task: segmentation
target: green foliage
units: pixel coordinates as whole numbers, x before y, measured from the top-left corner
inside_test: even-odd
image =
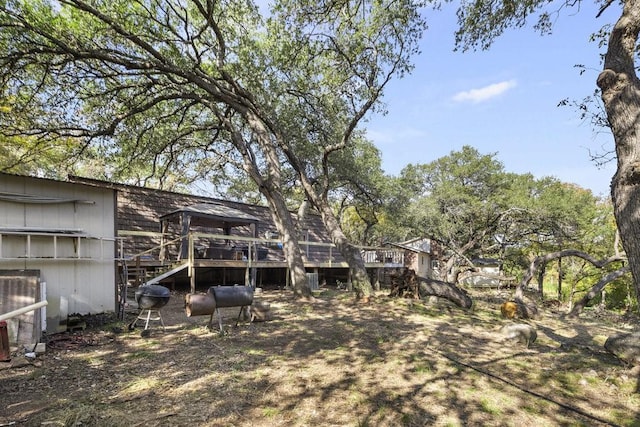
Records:
[[[502,165],[494,159],[494,155],[481,155],[473,148],[466,146],[459,152],[453,152],[447,156],[425,165],[410,165],[402,171],[402,179],[410,184],[406,187],[411,190],[405,197],[409,202],[407,220],[416,235],[428,236],[441,244],[446,250],[448,257],[478,256],[496,246],[495,235],[499,232],[511,208],[504,200],[504,192],[508,184]]]
[[[542,0],[513,0],[501,2],[481,0],[477,1],[463,0],[457,12],[459,30],[455,33],[456,45],[464,50],[478,47],[482,49],[488,49],[495,39],[502,35],[508,28],[520,28],[525,26],[532,17],[535,22],[534,28],[543,35],[552,33],[554,15],[558,14],[560,9],[567,7],[578,7],[579,3],[567,2],[561,2],[557,8],[549,11],[544,10],[540,11],[543,7],[551,4],[551,2]],[[531,16],[537,12],[538,16]]]
[[[72,144],[66,145],[62,144],[56,145],[36,140],[38,139],[22,136],[4,137],[0,138],[0,168],[3,172],[27,175],[43,176],[52,178],[64,176],[64,172],[69,170],[69,165],[65,168],[60,166],[66,162],[71,155],[73,148]]]
[[[637,312],[638,306],[635,289],[631,284],[631,278],[625,278],[614,281],[608,284],[604,291],[604,307],[609,310]],[[600,306],[603,302],[602,293],[594,298],[590,303],[591,306]],[[583,294],[578,294],[580,298]],[[587,289],[584,290],[586,293]]]
[[[28,129],[55,143],[64,136],[81,137],[109,165],[105,173],[110,179],[175,188],[197,180],[214,179],[200,163],[212,163],[217,171],[233,180],[239,171],[266,166],[267,154],[254,143],[256,127],[248,121],[248,111],[272,133],[272,143],[287,149],[288,160],[279,152],[279,161],[285,169],[289,160],[298,165],[297,173],[309,174],[321,194],[333,187],[328,175],[335,170],[343,170],[347,156],[329,160],[331,154],[346,147],[363,116],[372,109],[383,106],[378,101],[386,82],[411,70],[410,58],[418,51],[418,41],[425,27],[418,2],[404,1],[351,3],[275,1],[266,20],[253,2],[228,0],[220,2],[180,1],[136,2],[127,1],[58,3],[45,0],[28,1],[14,0],[1,5],[0,42],[7,52],[0,59],[0,68],[7,95],[16,98],[14,110],[24,121],[3,120],[4,128],[18,134]],[[241,156],[230,148],[230,125],[246,140],[240,145]]]
[[[332,156],[330,173],[331,185],[330,197],[335,201],[336,210],[341,221],[341,227],[352,242],[368,245],[379,244],[384,238],[388,238],[388,227],[389,221],[385,214],[385,207],[387,203],[392,178],[385,175],[382,170],[379,150],[371,143],[361,138],[356,138],[352,143]]]
[[[264,43],[266,56],[259,61],[266,66],[269,107],[284,133],[285,143],[281,145],[289,161],[304,182],[310,201],[318,206],[333,200],[340,216],[347,207],[354,208],[362,221],[363,229],[352,228],[348,233],[355,241],[368,242],[378,238],[371,232],[378,221],[376,209],[380,204],[384,184],[377,149],[364,140],[358,126],[367,113],[384,108],[380,101],[384,88],[392,78],[401,77],[412,69],[411,57],[418,52],[418,42],[426,25],[420,13],[421,2],[410,1],[342,3],[283,0],[275,3],[266,24]],[[280,77],[286,75],[286,82]]]
[[[569,248],[583,251],[603,260],[614,252],[615,227],[611,204],[594,197],[591,192],[572,185],[564,184],[553,178],[534,179],[530,174],[519,175],[505,172],[501,163],[495,160],[495,155],[483,155],[471,147],[464,147],[460,150],[426,165],[409,165],[402,172],[402,179],[406,184],[399,196],[406,207],[404,216],[398,216],[412,231],[412,235],[431,237],[444,248],[444,260],[449,262],[446,270],[472,266],[473,258],[498,258],[502,260],[507,274],[519,276],[526,270],[534,257],[545,253]],[[594,284],[597,279],[593,274],[596,269],[583,262],[565,262],[562,273],[566,284],[580,280],[585,286]]]

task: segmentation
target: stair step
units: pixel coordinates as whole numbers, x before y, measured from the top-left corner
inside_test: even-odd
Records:
[[[147,279],[144,283],[150,284],[159,283],[161,280],[171,276],[172,275],[187,268],[187,262],[182,262],[180,263],[176,263],[172,265],[160,268],[156,270],[152,277]]]

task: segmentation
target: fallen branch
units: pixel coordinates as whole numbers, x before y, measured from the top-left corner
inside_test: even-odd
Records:
[[[600,293],[604,288],[607,284],[620,277],[626,274],[630,271],[630,266],[625,266],[606,275],[588,291],[586,295],[579,301],[575,305],[568,315],[568,317],[577,317],[588,303],[592,299]]]
[[[465,290],[459,287],[454,284],[438,280],[419,277],[418,279],[419,285],[419,292],[422,297],[429,296],[435,296],[447,299],[462,308],[468,309],[472,307],[473,301],[472,299]]]
[[[627,259],[619,254],[610,257],[605,259],[599,260],[584,252],[572,249],[565,250],[549,253],[535,258],[530,265],[526,273],[516,288],[515,295],[515,299],[519,306],[524,309],[524,315],[526,318],[529,310],[533,313],[537,312],[537,308],[533,306],[524,303],[524,290],[539,269],[551,261],[561,258],[574,256],[586,260],[595,267],[600,269],[614,262],[624,261]],[[603,287],[613,278],[602,285]]]
[[[428,296],[435,296],[449,300],[458,306],[467,309],[471,308],[473,301],[466,291],[452,283],[417,276],[414,270],[410,269],[404,269],[403,271],[392,274],[390,296],[395,297],[414,298],[416,299]]]

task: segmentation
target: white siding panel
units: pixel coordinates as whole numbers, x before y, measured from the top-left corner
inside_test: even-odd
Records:
[[[26,238],[22,236],[3,236],[0,269],[35,269],[41,271],[41,281],[47,282],[47,333],[59,332],[59,325],[65,323],[67,314],[85,314],[115,311],[115,272],[114,265],[115,243],[115,199],[113,190],[72,183],[0,174],[0,191],[34,196],[87,201],[92,203],[57,203],[49,204],[19,203],[0,200],[0,228],[32,228],[81,230],[93,238],[80,240],[80,260],[68,260],[78,256],[77,242],[67,237],[57,237],[56,257],[65,259],[53,259],[53,240],[51,236],[31,237],[31,257],[49,257],[38,259],[5,259],[26,256]]]
[[[86,264],[80,264],[76,270],[75,285],[76,287],[69,302],[69,308],[71,312],[84,313],[100,313],[110,311],[115,311],[115,276],[113,264],[102,263],[102,265]],[[102,270],[104,275],[98,276],[94,273],[98,269]]]
[[[417,275],[421,277],[427,278],[429,277],[430,269],[430,256],[424,253],[418,253],[418,268]]]

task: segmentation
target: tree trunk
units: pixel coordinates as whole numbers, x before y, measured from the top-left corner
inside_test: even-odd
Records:
[[[460,307],[468,309],[472,307],[473,302],[470,296],[462,289],[454,284],[437,280],[418,277],[420,296],[435,296],[447,299]]]
[[[458,275],[457,268],[455,267],[456,259],[455,255],[451,255],[446,261],[443,268],[440,272],[439,277],[441,281],[455,283]]]
[[[350,243],[342,231],[336,218],[328,203],[317,203],[325,226],[329,232],[333,242],[345,259],[349,266],[352,285],[358,299],[366,302],[371,297],[373,290],[370,279],[367,273],[364,261],[359,250]]]
[[[539,269],[538,278],[538,288],[540,297],[543,301],[544,297],[544,281],[546,270],[546,265],[542,264]]]
[[[319,211],[324,224],[331,237],[332,241],[345,259],[349,266],[352,285],[358,299],[367,302],[373,292],[371,282],[367,273],[364,261],[359,250],[352,245],[344,234],[337,219],[334,214],[326,198],[319,195],[304,170],[299,159],[282,143],[282,147],[290,163],[297,172],[308,199]]]
[[[269,205],[273,220],[283,241],[283,250],[290,273],[291,282],[295,298],[311,298],[312,294],[309,287],[301,249],[299,245],[299,238],[296,227],[281,190],[282,180],[281,181],[280,161],[275,147],[272,143],[270,135],[262,120],[251,111],[244,110],[243,115],[252,131],[264,155],[267,170],[263,174],[255,161],[255,156],[248,148],[241,133],[229,121],[225,122],[231,133],[232,142],[243,157],[245,171],[257,185],[260,191],[265,197]]]
[[[287,207],[283,197],[280,193],[272,194],[264,194],[270,206],[273,218],[283,242],[283,249],[286,261],[289,268],[294,297],[299,298],[310,298],[312,295],[308,282],[300,245],[294,222],[290,212]]]
[[[563,275],[562,262],[562,258],[558,258],[558,278],[557,293],[557,297],[558,301],[562,301],[562,283]],[[542,294],[541,297],[544,301],[544,298]]]
[[[588,303],[591,300],[600,292],[604,290],[605,286],[612,281],[628,273],[629,271],[629,267],[625,266],[604,276],[599,282],[595,284],[583,298],[578,302],[575,305],[570,312],[568,316],[571,317],[577,317]]]
[[[640,133],[640,83],[635,70],[636,46],[640,29],[640,2],[636,0],[624,1],[622,14],[611,31],[603,69],[598,78],[597,83],[600,88],[609,124],[614,137],[617,157],[617,169],[612,181],[611,193],[614,211],[623,247],[627,255],[634,282],[636,297],[640,303]]]

